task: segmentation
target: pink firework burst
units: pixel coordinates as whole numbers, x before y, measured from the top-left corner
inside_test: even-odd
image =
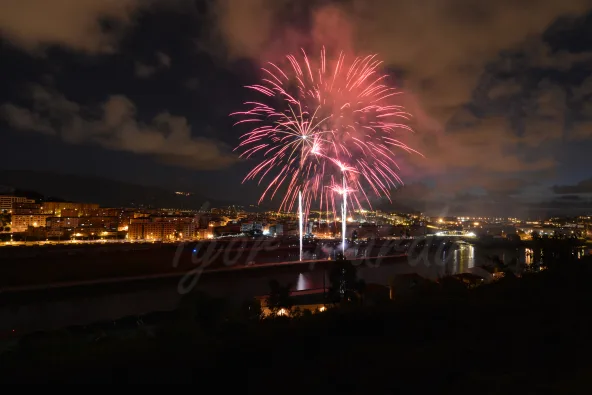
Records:
[[[246,102],[246,110],[230,114],[242,118],[234,125],[246,123],[254,127],[243,135],[237,148],[245,158],[258,158],[259,162],[246,176],[245,181],[258,178],[260,183],[265,182],[267,186],[261,196],[261,201],[270,195],[272,199],[280,191],[283,195],[279,210],[291,210],[301,190],[306,212],[310,210],[312,203],[318,200],[320,209],[336,211],[335,198],[339,188],[345,188],[346,195],[355,207],[362,208],[362,201],[370,205],[369,194],[389,197],[389,191],[403,183],[398,174],[399,167],[395,159],[396,151],[418,153],[401,141],[401,135],[412,131],[407,124],[411,116],[395,100],[400,91],[386,84],[387,76],[379,71],[382,62],[374,55],[354,58],[349,62],[342,52],[334,59],[328,58],[323,47],[318,58],[310,59],[303,49],[301,58],[287,54],[285,64],[268,63],[262,70],[264,75],[260,83],[246,87],[263,96],[261,101]]]

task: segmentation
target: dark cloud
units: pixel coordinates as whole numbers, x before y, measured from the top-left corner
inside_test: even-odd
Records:
[[[572,68],[574,64],[590,61],[592,58],[592,51],[575,53],[562,49],[553,50],[539,35],[527,37],[525,41],[514,47],[513,50],[519,49],[519,56],[515,56],[507,59],[504,65],[500,70],[506,72],[513,72],[535,68],[552,70],[567,71]]]
[[[522,85],[514,80],[507,80],[494,86],[489,90],[488,95],[489,99],[494,100],[500,98],[506,99],[510,96],[521,93],[522,91]]]
[[[574,185],[557,185],[552,187],[553,192],[559,194],[581,194],[592,193],[592,178],[588,178],[590,179],[583,180]]]
[[[406,185],[396,190],[391,196],[396,205],[403,205],[417,209],[432,215],[444,216],[449,215],[473,215],[477,214],[495,216],[527,215],[529,204],[518,196],[524,188],[534,184],[529,180],[509,177],[495,179],[479,180],[469,177],[468,183],[463,177],[453,181],[441,179],[429,184],[421,183],[414,183]],[[469,192],[458,192],[469,190]]]
[[[57,45],[90,53],[109,53],[114,51],[119,39],[133,22],[134,15],[138,10],[151,4],[153,0],[62,0],[9,0],[0,2],[0,34],[16,45],[33,52],[38,51],[49,45]],[[104,21],[109,21],[109,28],[105,27]]]
[[[16,106],[10,103],[7,103],[0,106],[0,113],[8,122],[12,126],[17,129],[34,131],[50,135],[54,135],[56,133],[49,120],[28,109]]]
[[[162,52],[157,52],[155,55],[156,60],[156,64],[147,64],[142,62],[136,61],[135,64],[135,73],[136,77],[141,78],[148,78],[152,76],[159,71],[165,69],[169,68],[171,65],[171,58],[166,54]]]
[[[157,72],[157,68],[156,66],[152,66],[141,62],[136,62],[135,65],[135,73],[136,77],[141,78],[147,78],[153,75]]]
[[[171,60],[170,56],[162,52],[157,52],[156,55],[156,57],[160,66],[163,67],[167,68],[171,66]]]
[[[543,217],[560,214],[563,215],[577,215],[588,214],[592,212],[592,200],[588,199],[571,200],[559,199],[553,199],[553,200],[537,203],[530,207],[530,212],[535,213],[539,213]]]
[[[580,201],[584,200],[581,196],[577,195],[563,195],[558,198],[558,200],[569,201]]]
[[[185,117],[176,116],[166,112],[159,113],[149,123],[141,122],[137,117],[135,104],[123,95],[111,95],[99,108],[88,108],[69,100],[58,92],[36,85],[31,88],[32,105],[30,109],[19,107],[9,103],[2,106],[4,116],[13,128],[41,132],[59,136],[65,141],[72,144],[93,143],[109,149],[156,156],[171,164],[197,169],[211,169],[227,167],[236,161],[236,157],[222,144],[214,140],[192,136],[191,129]]]
[[[503,0],[485,3],[468,0],[314,0],[305,2],[298,0],[54,0],[0,1],[0,38],[12,52],[35,61],[45,74],[50,74],[59,90],[38,87],[32,90],[29,107],[16,100],[21,87],[14,82],[13,96],[5,93],[0,113],[13,129],[35,131],[74,144],[93,144],[107,149],[155,157],[168,164],[194,169],[218,169],[236,161],[219,139],[233,146],[241,128],[231,129],[227,114],[251,97],[240,93],[243,85],[256,80],[257,63],[275,59],[302,46],[311,49],[323,45],[356,54],[379,53],[391,81],[404,89],[403,103],[414,116],[411,124],[416,132],[401,138],[426,156],[399,155],[399,163],[406,186],[393,193],[395,205],[431,209],[439,213],[476,209],[494,212],[543,200],[554,208],[552,192],[577,196],[578,192],[556,192],[574,187],[560,178],[584,167],[573,166],[575,147],[583,153],[592,148],[592,47],[575,43],[589,40],[580,16],[592,9],[592,0]],[[38,73],[23,73],[23,84],[41,80]],[[43,51],[55,45],[67,51]],[[576,200],[556,199],[565,205]],[[126,95],[108,95],[120,91]]]
[[[588,121],[584,122],[577,122],[572,128],[569,133],[570,140],[577,141],[582,141],[589,142],[592,138],[592,121]]]
[[[311,7],[313,25],[309,33],[300,38],[301,43],[312,40],[325,45],[331,44],[361,52],[378,52],[390,64],[405,70],[407,90],[415,92],[429,115],[441,121],[447,120],[462,104],[466,103],[486,63],[494,59],[500,51],[519,45],[527,38],[542,33],[559,15],[585,12],[590,5],[588,0],[570,0],[559,2],[551,0],[476,2],[468,0],[430,0],[426,1],[354,0],[341,2],[317,2],[317,7]],[[279,41],[283,43],[282,50],[293,49],[294,29],[286,15],[300,10],[295,0],[245,0],[238,2],[219,0],[213,15],[231,56],[243,56],[259,59],[268,55],[270,44]],[[553,56],[544,45],[533,46],[531,59],[537,64],[557,62],[562,56]]]
[[[182,85],[187,89],[192,91],[198,89],[200,85],[200,80],[197,78],[190,78],[186,80],[185,80]]]
[[[515,1],[477,2],[466,0],[435,0],[426,2],[377,0],[371,1],[311,2],[307,8],[294,1],[244,0],[236,8],[231,0],[218,0],[213,14],[219,34],[223,38],[228,55],[232,58],[246,57],[261,61],[313,44],[338,47],[356,53],[379,53],[391,69],[398,70],[405,91],[404,104],[414,116],[413,127],[417,133],[404,137],[407,144],[419,150],[425,157],[403,157],[401,166],[406,180],[413,182],[428,177],[455,178],[455,182],[449,182],[447,198],[454,198],[454,193],[480,187],[492,194],[518,194],[521,188],[547,176],[559,166],[557,155],[566,137],[566,121],[569,110],[568,88],[553,80],[523,81],[520,76],[536,70],[568,71],[579,63],[592,61],[592,51],[575,53],[550,47],[540,36],[559,16],[583,15],[592,4],[588,0],[546,1]],[[301,18],[302,12],[309,17],[304,27],[290,22],[289,14]],[[581,140],[587,136],[587,128],[578,125],[572,134]],[[476,110],[473,101],[481,91],[487,101]],[[499,84],[485,83],[487,78],[495,81],[502,72],[509,77]],[[498,182],[513,178],[517,187],[511,188]],[[484,72],[495,63],[495,75]]]

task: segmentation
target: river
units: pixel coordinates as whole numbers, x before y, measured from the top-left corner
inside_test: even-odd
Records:
[[[20,333],[59,328],[72,325],[82,325],[100,321],[113,320],[126,316],[144,314],[155,311],[167,311],[175,309],[186,291],[195,289],[239,303],[249,298],[267,294],[269,281],[274,278],[283,284],[291,284],[295,291],[318,289],[328,286],[327,269],[330,262],[325,261],[315,264],[292,264],[279,267],[252,268],[216,273],[205,272],[200,276],[189,272],[181,282],[180,275],[147,280],[73,287],[67,289],[53,288],[10,294],[3,293],[0,308],[0,334],[15,330]],[[467,272],[483,275],[484,271],[480,267],[498,258],[507,264],[514,262],[520,266],[529,265],[539,258],[535,252],[526,248],[488,248],[460,242],[452,247],[408,256],[377,259],[362,262],[358,267],[358,277],[368,283],[388,285],[389,279],[396,275],[416,272],[423,276],[435,279],[443,275]],[[584,254],[584,249],[578,249],[577,254]],[[364,252],[355,251],[358,256]]]

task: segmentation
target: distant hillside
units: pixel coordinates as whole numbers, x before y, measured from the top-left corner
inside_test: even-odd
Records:
[[[80,202],[97,203],[103,206],[122,207],[120,206],[131,207],[146,206],[168,208],[198,209],[207,202],[212,206],[229,205],[233,202],[213,201],[198,193],[188,196],[178,195],[173,192],[162,188],[136,185],[97,177],[59,174],[45,172],[0,170],[0,184],[4,193],[9,191],[26,196],[34,197],[35,192],[46,197],[60,197],[54,199]]]

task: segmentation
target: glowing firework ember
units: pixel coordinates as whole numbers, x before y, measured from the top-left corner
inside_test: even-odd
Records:
[[[418,153],[399,140],[399,133],[412,131],[406,124],[411,115],[393,101],[400,92],[386,85],[386,75],[378,73],[381,62],[376,55],[354,58],[350,63],[342,53],[334,60],[327,58],[324,47],[319,58],[310,59],[303,49],[301,60],[289,54],[284,68],[270,62],[263,68],[264,76],[260,84],[247,87],[264,96],[264,100],[244,103],[249,109],[232,114],[243,118],[235,124],[247,123],[254,125],[253,129],[242,136],[238,149],[242,151],[242,157],[261,156],[261,160],[246,177],[244,181],[258,178],[260,183],[266,180],[267,186],[260,201],[270,194],[272,198],[280,191],[285,192],[279,210],[291,210],[301,191],[306,213],[310,210],[313,201],[318,201],[320,206],[336,212],[335,195],[345,195],[355,207],[361,208],[361,200],[370,204],[367,190],[378,196],[389,196],[389,190],[403,183],[397,173],[398,168],[394,151],[398,149]]]

